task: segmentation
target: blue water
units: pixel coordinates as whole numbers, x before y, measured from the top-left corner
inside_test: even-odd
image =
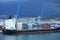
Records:
[[[16,34],[12,35],[6,35],[0,34],[0,40],[60,40],[60,33],[43,33],[39,34],[18,34],[14,35]]]

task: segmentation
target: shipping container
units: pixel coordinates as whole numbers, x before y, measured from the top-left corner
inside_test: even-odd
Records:
[[[32,30],[33,27],[32,24],[28,24],[28,29],[31,30]]]
[[[38,27],[33,27],[34,30],[38,30]]]
[[[49,27],[52,29],[54,29],[54,27]]]
[[[23,28],[22,23],[18,22],[17,23],[17,30],[22,30]]]
[[[43,24],[42,28],[47,28],[48,25],[47,24]]]
[[[60,24],[58,24],[59,26],[60,28]]]
[[[57,24],[56,23],[54,27],[56,28],[59,28],[59,25]]]
[[[42,27],[42,24],[33,24],[33,27]]]
[[[23,30],[27,30],[28,28],[28,24],[24,23],[21,25],[23,26]]]

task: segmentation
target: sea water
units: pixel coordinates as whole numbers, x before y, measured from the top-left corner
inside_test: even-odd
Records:
[[[60,33],[56,32],[58,33],[46,33],[34,34],[18,34],[8,35],[0,34],[0,40],[60,40]]]

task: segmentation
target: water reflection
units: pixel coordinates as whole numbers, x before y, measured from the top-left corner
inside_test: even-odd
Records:
[[[28,40],[32,39],[32,35],[4,35],[5,40]]]
[[[29,34],[17,35],[4,35],[4,40],[60,40],[60,33],[47,33],[45,34]]]

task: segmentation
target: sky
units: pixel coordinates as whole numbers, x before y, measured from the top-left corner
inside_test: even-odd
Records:
[[[21,2],[25,2],[30,1],[32,0],[0,0],[0,2],[19,2],[17,1]]]
[[[11,15],[13,16],[17,14],[18,6],[20,6],[19,12],[18,13],[18,17],[29,17],[42,16],[40,15],[49,17],[54,16],[60,16],[60,0],[0,0],[0,16],[3,15],[8,15],[6,16]]]

